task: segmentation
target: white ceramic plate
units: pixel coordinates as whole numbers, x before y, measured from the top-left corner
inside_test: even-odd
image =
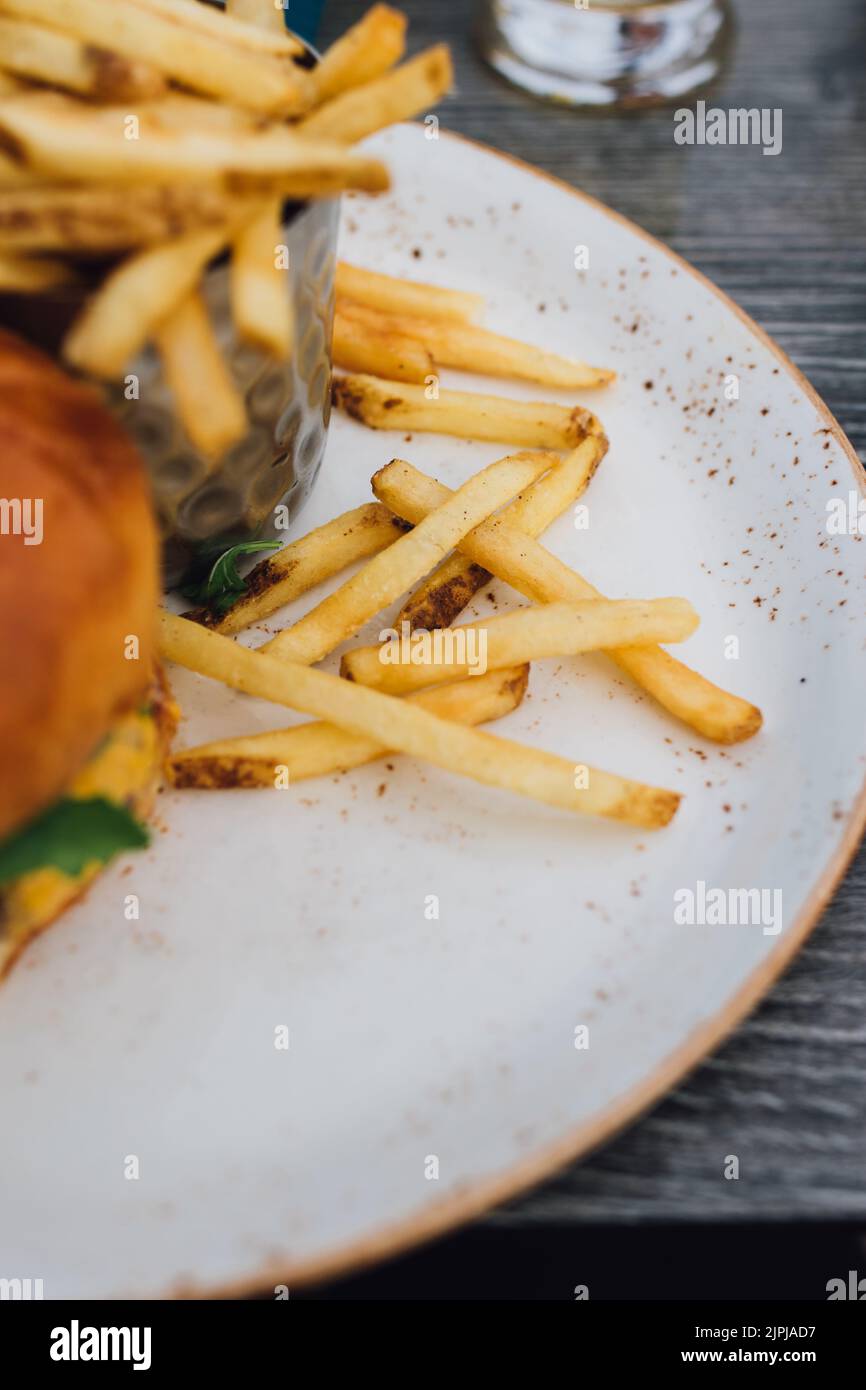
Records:
[[[479,147],[405,126],[373,141],[394,169],[393,196],[345,203],[342,254],[364,265],[486,292],[491,326],[619,369],[621,384],[593,398],[613,444],[589,494],[589,530],[564,517],[547,534],[550,547],[614,596],[688,595],[704,617],[684,659],[763,706],[767,725],[757,740],[729,750],[706,744],[637,693],[600,658],[537,664],[526,704],[499,726],[508,735],[686,793],[674,826],[655,835],[573,818],[401,759],[278,793],[166,794],[154,848],[103,875],[85,902],[29,949],[0,994],[0,1101],[3,1118],[0,1276],[43,1277],[46,1298],[266,1288],[344,1269],[453,1224],[554,1170],[650,1104],[729,1030],[778,973],[818,916],[863,827],[866,687],[862,537],[826,534],[827,500],[861,491],[853,453],[825,408],[779,351],[701,277],[630,225],[569,189]],[[367,498],[371,472],[398,454],[453,485],[505,450],[462,441],[375,433],[338,418],[304,530]],[[777,936],[754,926],[677,926],[672,895],[701,881],[709,887],[782,890],[784,926]],[[288,722],[284,713],[177,672],[184,742]],[[140,921],[125,920],[127,894],[140,896]],[[725,400],[724,378],[739,377],[740,400]],[[589,247],[590,270],[574,270],[577,245]],[[290,1028],[289,1051],[273,1046],[279,1024]],[[577,1026],[589,1026],[589,1049],[574,1047]],[[551,393],[507,385],[505,391],[531,399]],[[438,921],[424,915],[427,895],[439,897]],[[129,1155],[139,1158],[139,1180],[123,1176]],[[739,659],[725,656],[728,638],[739,639]],[[500,605],[515,596],[493,584]]]

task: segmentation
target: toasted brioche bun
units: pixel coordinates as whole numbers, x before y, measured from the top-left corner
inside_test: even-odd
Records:
[[[73,380],[38,351],[0,330],[0,502],[24,499],[42,504],[42,543],[25,545],[23,534],[8,534],[11,523],[0,510],[0,670],[4,671],[0,718],[0,839],[21,826],[60,797],[119,717],[145,698],[153,676],[155,611],[158,598],[158,551],[145,471],[139,455],[93,389]],[[132,637],[138,639],[138,659],[128,659]]]

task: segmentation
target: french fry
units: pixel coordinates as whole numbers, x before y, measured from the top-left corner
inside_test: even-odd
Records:
[[[517,401],[503,397],[435,388],[394,382],[363,373],[334,379],[332,390],[334,404],[352,417],[373,428],[386,430],[431,432],[463,438],[508,443],[531,449],[572,449],[587,435],[593,416],[582,407],[568,407],[550,403]]]
[[[402,314],[415,314],[427,319],[435,318],[470,323],[480,317],[484,309],[484,297],[478,294],[442,288],[419,282],[414,282],[365,269],[340,261],[336,267],[335,290],[338,299],[348,299],[358,304],[387,313]]]
[[[388,751],[374,740],[341,730],[332,724],[311,722],[283,730],[206,744],[174,754],[167,764],[168,777],[173,786],[185,788],[274,787],[284,768],[291,782],[352,769],[387,755]],[[408,696],[408,700],[443,719],[470,726],[495,720],[510,712],[522,702],[528,680],[529,667],[524,665]]]
[[[422,383],[435,372],[432,359],[423,345],[413,339],[381,334],[371,330],[341,312],[338,304],[334,319],[332,346],[334,364],[349,371],[375,374],[394,380]]]
[[[262,649],[287,661],[315,664],[430,570],[472,529],[542,473],[550,465],[546,456],[523,455],[501,459],[474,475],[455,492],[446,506],[427,517],[425,521],[368,561],[359,571],[297,622],[266,643]]]
[[[183,27],[254,53],[268,53],[281,58],[303,55],[305,51],[304,45],[287,29],[283,18],[287,5],[278,10],[271,0],[275,16],[280,21],[279,25],[263,23],[261,17],[255,20],[245,19],[237,10],[238,0],[232,0],[226,13],[196,0],[125,0],[169,19]],[[252,10],[255,4],[257,16],[268,4],[268,0],[245,0],[245,8]]]
[[[268,124],[267,118],[243,108],[228,105],[186,92],[171,88],[160,100],[139,103],[134,110],[139,122],[139,134],[149,135],[153,132],[201,130],[206,131],[259,131]],[[116,132],[117,110],[94,112],[91,117],[101,117],[104,125],[112,123]]]
[[[655,645],[609,649],[606,654],[669,712],[708,738],[728,745],[753,737],[762,725],[761,710],[748,702],[721,689]],[[461,550],[535,602],[578,601],[602,597],[599,591],[524,532],[500,517],[484,523],[460,543]],[[453,494],[449,489],[401,461],[395,461],[373,476],[374,493],[397,515],[416,524]]]
[[[590,483],[608,447],[607,441],[599,425],[597,433],[593,433],[554,469],[536,481],[502,512],[503,517],[533,537],[540,535],[569,506],[578,500]],[[470,601],[476,592],[491,580],[490,572],[470,560],[458,551],[444,561],[408,598],[396,620],[396,628],[401,629],[402,622],[427,631],[449,626]]]
[[[153,98],[166,90],[165,78],[153,67],[32,22],[0,15],[0,68],[22,77],[52,84],[99,101],[121,101]]]
[[[349,189],[373,194],[385,191],[391,186],[387,167],[379,160],[362,154],[345,161],[340,160],[334,147],[313,146],[312,142],[303,142],[292,151],[277,149],[264,151],[267,164],[275,163],[277,170],[233,169],[227,171],[223,180],[225,187],[242,195],[268,196],[279,193],[281,200],[290,199],[296,202],[310,199],[334,197]],[[281,130],[272,133],[274,146],[283,145],[285,137]]]
[[[654,600],[588,600],[581,603],[554,603],[514,610],[509,613],[448,629],[410,635],[407,627],[395,640],[381,645],[356,648],[342,656],[341,676],[392,694],[401,694],[446,681],[458,681],[494,670],[548,657],[574,655],[622,645],[683,641],[697,628],[698,616],[686,599],[669,598]]]
[[[245,222],[233,239],[230,273],[230,301],[233,322],[240,338],[258,347],[278,360],[286,360],[291,356],[293,341],[293,312],[289,265],[281,263],[282,237],[281,198],[265,202],[250,220]]]
[[[226,13],[229,18],[260,27],[271,33],[286,36],[285,14],[288,7],[281,6],[273,0],[226,0]]]
[[[295,65],[289,56],[283,58],[239,42],[229,17],[218,15],[199,3],[159,0],[127,0],[108,4],[103,0],[67,0],[58,6],[51,0],[3,0],[3,12],[39,23],[130,59],[152,65],[157,71],[191,89],[252,110],[283,117],[297,115],[308,107],[315,93],[309,75]],[[257,37],[265,32],[250,26],[240,26]]]
[[[213,183],[231,191],[303,197],[326,196],[349,186],[377,192],[388,186],[388,174],[380,161],[348,153],[343,146],[302,139],[285,125],[272,124],[260,129],[210,128],[164,128],[150,103],[139,116],[123,107],[93,108],[54,92],[11,97],[0,102],[0,134],[10,145],[21,164],[45,176],[96,183],[126,184]]]
[[[164,318],[191,293],[207,263],[225,244],[227,234],[224,229],[190,232],[172,242],[161,244],[131,257],[110,274],[88,302],[68,334],[63,346],[63,354],[68,362],[79,369],[110,379],[122,375],[124,368]]]
[[[5,191],[11,189],[18,189],[31,188],[44,183],[44,179],[33,171],[19,164],[5,154],[0,153],[0,187]]]
[[[338,517],[286,546],[254,567],[246,577],[246,589],[234,605],[221,617],[215,617],[206,609],[194,610],[183,615],[223,633],[233,634],[264,618],[353,563],[379,553],[406,532],[406,525],[398,521],[388,509],[378,503],[367,503]]]
[[[28,90],[28,85],[26,81],[17,78],[7,72],[0,70],[0,99],[9,96],[19,95]]]
[[[452,84],[453,72],[448,45],[441,44],[428,49],[406,63],[363,85],[344,92],[319,107],[302,119],[298,128],[306,136],[352,144],[392,123],[408,119],[436,105]]]
[[[61,262],[45,259],[29,259],[0,251],[0,290],[4,293],[36,293],[54,288],[74,280],[75,276],[68,266]]]
[[[236,213],[238,203],[216,189],[187,186],[124,188],[48,185],[7,190],[0,204],[0,249],[7,251],[52,251],[101,256],[114,251],[128,250],[166,240],[192,229],[229,225]]]
[[[163,611],[159,624],[159,643],[162,656],[238,690],[311,715],[392,750],[408,754],[481,783],[571,811],[604,816],[641,828],[659,828],[669,823],[680,801],[678,794],[627,779],[440,718],[417,704],[385,695],[330,674],[247,649],[231,639]]]
[[[191,443],[208,458],[217,459],[247,432],[247,418],[244,404],[221,353],[205,305],[198,290],[192,292],[159,323],[154,334],[154,342],[162,360],[167,383],[173,394],[178,414]]]
[[[373,80],[392,67],[402,57],[405,50],[405,34],[407,23],[405,15],[385,4],[376,4],[326,50],[313,74],[317,104],[331,99],[341,92]]]
[[[522,380],[568,390],[596,388],[609,385],[615,378],[615,372],[563,357],[518,340],[508,338],[471,324],[433,318],[422,318],[412,314],[389,314],[349,301],[340,301],[339,306],[344,314],[356,317],[373,331],[415,338],[427,348],[438,365],[481,374]]]

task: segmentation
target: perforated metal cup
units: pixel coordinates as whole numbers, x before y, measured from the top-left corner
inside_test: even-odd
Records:
[[[229,264],[225,258],[208,269],[201,286],[222,351],[245,404],[249,422],[248,434],[217,461],[205,459],[190,442],[175,408],[158,355],[149,348],[126,370],[135,380],[132,399],[128,383],[110,387],[109,400],[140,449],[148,465],[163,536],[165,581],[170,585],[207,563],[222,549],[242,540],[285,536],[284,524],[294,518],[311,490],[324,454],[330,410],[331,348],[334,276],[339,203],[334,199],[286,207],[283,235],[290,256],[284,291],[292,297],[295,331],[292,359],[280,363],[237,339],[229,310]]]

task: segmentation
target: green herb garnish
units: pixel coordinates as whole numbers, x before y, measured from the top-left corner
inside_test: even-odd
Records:
[[[84,799],[63,798],[0,845],[0,886],[42,868],[53,867],[74,878],[95,861],[105,863],[122,850],[145,848],[149,842],[149,833],[126,808],[101,796]]]
[[[182,596],[198,604],[207,606],[218,616],[223,616],[247,589],[246,579],[238,574],[236,563],[239,557],[261,551],[279,548],[280,542],[244,541],[234,545],[219,555],[204,580],[189,584],[181,589]]]

